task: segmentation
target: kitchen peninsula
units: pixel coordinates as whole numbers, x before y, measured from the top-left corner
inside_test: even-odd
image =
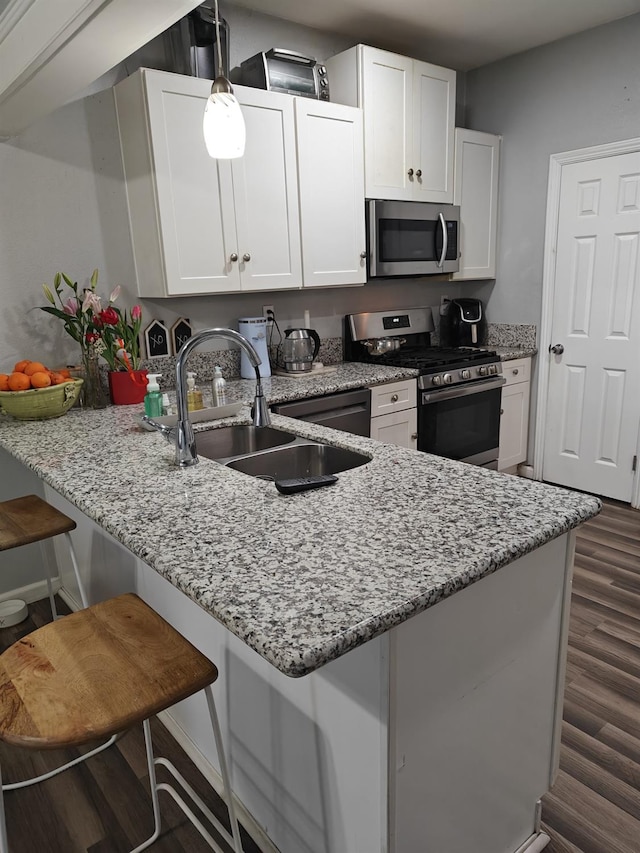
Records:
[[[0,445],[45,481],[48,496],[77,519],[93,599],[133,588],[219,665],[222,716],[231,754],[236,794],[282,853],[470,853],[507,853],[541,849],[536,826],[536,801],[549,787],[557,759],[574,527],[599,512],[598,499],[276,416],[273,426],[368,454],[370,463],[341,474],[333,487],[291,496],[280,496],[272,485],[205,459],[189,470],[173,466],[173,449],[158,434],[142,431],[135,407],[114,407],[101,411],[72,411],[60,420],[24,423],[0,416]],[[192,701],[179,710],[176,722],[209,759],[205,718]],[[248,422],[248,409],[234,420]]]

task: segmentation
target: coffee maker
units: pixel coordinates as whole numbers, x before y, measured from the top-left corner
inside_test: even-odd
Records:
[[[454,347],[481,347],[486,341],[486,321],[483,304],[479,299],[471,298],[460,298],[451,300],[446,305],[446,312],[441,316],[440,333],[442,345]]]

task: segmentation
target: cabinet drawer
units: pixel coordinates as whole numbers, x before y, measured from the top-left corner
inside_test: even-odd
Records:
[[[417,383],[415,378],[409,379],[377,386],[371,387],[371,416],[374,417],[394,411],[399,411],[416,406],[417,398]]]
[[[516,359],[503,362],[503,375],[506,380],[506,385],[510,385],[522,382],[527,382],[530,380],[531,366],[531,358],[524,358],[520,359]]]

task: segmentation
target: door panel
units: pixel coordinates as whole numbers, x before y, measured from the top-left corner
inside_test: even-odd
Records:
[[[640,211],[640,152],[564,165],[562,172],[556,259],[552,344],[563,344],[564,354],[549,356],[549,378],[543,479],[629,502],[633,483],[632,467],[637,444],[640,419],[640,269],[639,257]]]
[[[413,113],[414,117],[413,138],[413,161],[411,165],[416,174],[413,178],[413,196],[414,200],[448,203],[453,202],[453,164],[454,148],[455,74],[452,70],[416,61],[414,65],[413,88]]]

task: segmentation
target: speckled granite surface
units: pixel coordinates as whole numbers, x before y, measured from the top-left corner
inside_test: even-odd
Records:
[[[596,498],[275,416],[273,425],[371,455],[369,464],[340,474],[337,485],[292,496],[281,496],[271,483],[255,479],[206,459],[186,470],[173,464],[173,448],[159,435],[139,428],[137,407],[112,407],[99,411],[72,410],[60,419],[26,423],[0,415],[0,444],[39,476],[286,675],[303,676],[597,514],[600,504]],[[234,422],[249,420],[246,408]],[[290,393],[276,388],[275,395]]]
[[[491,346],[487,345],[488,348],[496,352],[499,356],[501,361],[506,361],[533,356],[537,354],[537,350],[535,347],[531,348],[511,346]]]

